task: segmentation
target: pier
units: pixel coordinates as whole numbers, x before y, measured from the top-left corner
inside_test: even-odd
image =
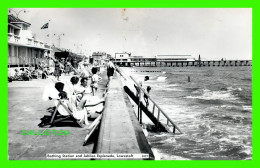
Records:
[[[128,67],[134,67],[132,66],[141,67],[212,67],[219,67],[238,66],[252,66],[252,60],[202,60],[204,61],[197,60],[195,61],[127,61],[129,62],[115,61],[114,63],[119,66]]]

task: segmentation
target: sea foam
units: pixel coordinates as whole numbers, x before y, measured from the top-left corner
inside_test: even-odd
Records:
[[[157,79],[157,81],[165,81],[167,77],[161,76],[160,75]]]

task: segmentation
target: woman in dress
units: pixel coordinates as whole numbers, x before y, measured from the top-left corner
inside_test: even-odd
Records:
[[[58,81],[60,76],[61,76],[61,72],[60,65],[58,61],[55,61],[55,66],[54,75],[57,79]]]

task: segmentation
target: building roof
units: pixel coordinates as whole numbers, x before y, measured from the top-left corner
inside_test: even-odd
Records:
[[[8,15],[8,23],[23,23],[28,25],[32,25],[31,24],[20,19],[11,14],[12,15]]]
[[[190,55],[156,55],[159,57],[168,56],[172,57],[185,56],[192,56]]]
[[[131,58],[145,58],[142,56],[131,56]]]
[[[13,23],[9,23],[7,24],[18,29],[21,29],[21,27],[17,25],[11,24]]]

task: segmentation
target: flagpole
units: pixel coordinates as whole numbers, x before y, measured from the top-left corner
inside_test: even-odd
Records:
[[[50,19],[48,23],[49,32],[49,36],[50,48],[50,55],[52,58],[52,43],[51,36],[51,32]]]

